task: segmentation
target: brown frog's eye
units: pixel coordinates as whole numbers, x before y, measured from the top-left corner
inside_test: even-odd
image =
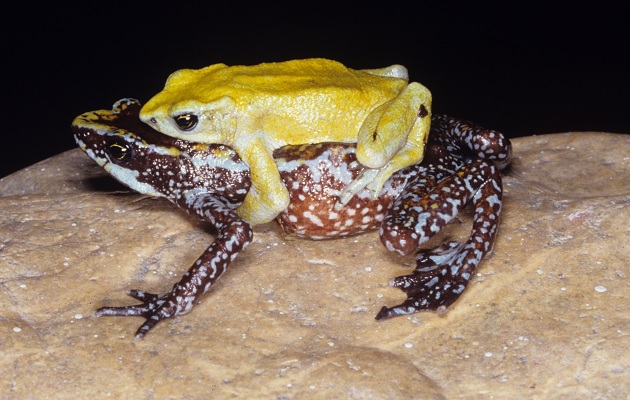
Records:
[[[123,164],[127,162],[132,158],[133,152],[131,147],[124,143],[113,142],[108,145],[108,154],[110,157],[110,161],[116,164]]]
[[[198,122],[198,117],[193,114],[181,114],[173,117],[175,122],[181,131],[189,131],[195,128]]]

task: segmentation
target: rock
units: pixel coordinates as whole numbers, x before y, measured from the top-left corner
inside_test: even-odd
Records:
[[[275,224],[256,227],[254,242],[236,259],[226,274],[189,314],[160,324],[141,341],[132,340],[141,318],[92,317],[96,307],[133,304],[127,289],[167,292],[212,240],[208,227],[166,202],[137,195],[116,184],[78,149],[56,156],[0,180],[0,294],[3,307],[0,313],[0,398],[170,398],[385,398],[389,399],[504,398],[626,398],[630,392],[630,316],[628,312],[630,243],[630,136],[601,133],[566,133],[514,139],[515,160],[504,178],[505,204],[496,250],[482,264],[463,295],[444,315],[424,313],[377,322],[373,319],[383,304],[392,305],[405,298],[402,292],[387,285],[390,278],[408,272],[414,259],[391,254],[381,245],[376,232],[340,240],[310,241],[281,236]],[[430,244],[467,235],[470,219],[465,216]]]

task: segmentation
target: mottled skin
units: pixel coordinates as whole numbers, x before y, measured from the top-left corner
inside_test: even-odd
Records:
[[[416,253],[417,266],[411,274],[395,278],[390,283],[407,293],[407,299],[398,306],[381,308],[377,319],[424,310],[443,311],[460,296],[473,272],[492,248],[496,237],[501,207],[502,188],[499,170],[509,164],[511,153],[510,142],[500,133],[442,116],[434,116],[424,161],[396,173],[385,185],[379,197],[375,199],[367,189],[360,192],[341,210],[334,208],[340,193],[364,168],[357,162],[354,145],[335,143],[285,147],[275,151],[274,156],[283,181],[290,193],[290,205],[277,218],[283,232],[311,239],[340,237],[380,228],[381,241],[389,250],[404,254],[413,254],[420,245],[436,234],[468,204],[474,203],[475,213],[471,235],[465,243],[449,242],[435,249]],[[103,110],[82,114],[73,123],[75,138],[81,148],[118,180],[139,192],[163,197],[215,226],[217,235],[214,241],[170,292],[160,295],[134,290],[129,293],[142,303],[134,306],[100,308],[95,315],[142,316],[147,320],[136,332],[136,338],[142,338],[158,321],[189,312],[197,298],[213,285],[240,251],[252,241],[252,227],[233,211],[242,203],[251,184],[248,168],[231,149],[225,146],[193,143],[157,134],[138,120],[139,102],[124,98],[110,111]]]
[[[237,213],[247,221],[256,224],[271,221],[289,205],[290,197],[274,162],[273,151],[286,145],[327,142],[356,143],[356,156],[366,168],[360,178],[347,185],[338,200],[340,208],[362,188],[369,187],[376,196],[392,173],[422,160],[429,129],[432,97],[430,91],[418,82],[409,82],[407,69],[398,64],[383,69],[353,70],[336,61],[320,58],[312,58],[248,65],[215,64],[201,69],[182,69],[170,75],[163,90],[148,100],[139,113],[139,119],[165,135],[194,142],[224,144],[233,148],[250,168],[252,186]]]

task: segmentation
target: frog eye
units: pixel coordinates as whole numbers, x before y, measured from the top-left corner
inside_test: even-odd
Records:
[[[117,142],[113,142],[108,145],[108,149],[111,161],[115,163],[125,163],[129,161],[132,157],[132,148],[125,144],[121,144]]]
[[[195,128],[198,122],[198,117],[193,114],[183,114],[172,117],[180,130],[185,131],[189,131]]]

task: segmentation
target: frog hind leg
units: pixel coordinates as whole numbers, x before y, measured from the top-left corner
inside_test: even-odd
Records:
[[[402,196],[385,220],[381,229],[381,239],[388,249],[404,254],[411,254],[417,247],[441,230],[446,224],[456,216],[471,199],[476,207],[471,234],[465,243],[450,241],[431,251],[421,251],[416,254],[416,267],[412,274],[396,277],[389,284],[399,288],[407,294],[407,298],[402,304],[389,308],[384,306],[376,317],[377,320],[424,310],[435,310],[443,313],[451,304],[457,300],[465,288],[471,276],[484,257],[492,251],[497,232],[502,204],[502,189],[500,172],[493,162],[477,159],[461,167],[456,173],[445,179],[421,199],[414,198],[413,192],[408,196]],[[413,221],[413,227],[408,221]]]
[[[431,118],[431,94],[425,87],[418,83],[412,82],[395,98],[386,102],[371,112],[361,126],[357,140],[357,160],[368,168],[341,192],[336,208],[342,208],[356,194],[366,187],[373,193],[374,197],[378,196],[385,182],[396,172],[406,167],[420,162],[424,154],[424,149],[428,136]]]
[[[230,263],[252,240],[253,233],[250,225],[239,217],[227,204],[226,200],[208,194],[188,199],[182,199],[186,203],[186,209],[194,210],[196,214],[216,227],[218,233],[214,241],[181,279],[169,292],[161,295],[149,293],[139,290],[132,290],[128,294],[141,302],[137,305],[118,307],[103,307],[95,311],[95,316],[140,316],[147,319],[136,332],[135,338],[140,339],[162,320],[185,314],[191,310],[199,296],[208,291],[213,284],[219,279]]]
[[[272,221],[277,215],[288,207],[290,199],[288,191],[281,178],[277,165],[262,141],[259,137],[244,144],[235,144],[233,147],[250,168],[251,180],[251,187],[243,203],[237,210],[239,216],[254,225]]]

